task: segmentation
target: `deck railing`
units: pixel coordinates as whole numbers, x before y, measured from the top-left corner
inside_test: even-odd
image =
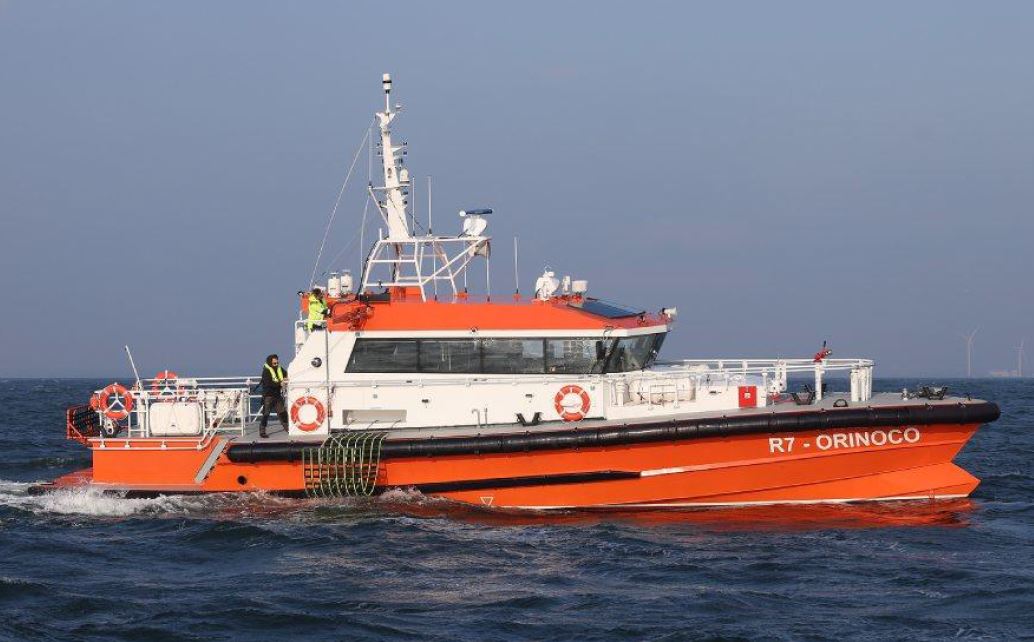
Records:
[[[807,375],[814,378],[814,390],[817,400],[821,400],[823,395],[823,383],[826,373],[846,373],[848,377],[852,402],[866,401],[872,396],[872,377],[874,361],[866,359],[826,359],[817,361],[813,359],[686,359],[675,362],[660,363],[655,369],[660,370],[666,367],[680,370],[686,368],[704,373],[724,373],[759,376],[773,385],[778,385],[778,392],[787,391],[788,375]]]
[[[257,421],[261,410],[261,395],[253,394],[252,390],[259,382],[259,378],[241,377],[211,377],[206,378],[144,379],[128,389],[132,399],[132,408],[121,422],[118,435],[106,438],[103,430],[97,430],[89,436],[99,440],[101,447],[106,447],[104,441],[132,439],[154,439],[160,442],[157,447],[164,449],[203,449],[219,433],[235,433],[243,435],[248,425]],[[190,403],[201,410],[197,429],[184,434],[154,434],[150,421],[156,405]],[[99,424],[112,423],[101,411],[95,411]],[[81,439],[70,432],[70,438]]]
[[[787,391],[788,378],[793,375],[804,375],[814,379],[814,401],[822,400],[824,378],[830,373],[848,374],[851,402],[863,402],[871,398],[873,361],[863,359],[827,359],[820,361],[809,359],[687,359],[676,362],[662,362],[643,370],[619,373],[590,374],[456,375],[372,377],[352,378],[328,383],[324,381],[294,382],[312,392],[323,392],[329,399],[336,388],[387,388],[451,386],[515,385],[533,383],[549,384],[567,382],[577,378],[587,378],[611,387],[610,402],[621,406],[619,389],[635,389],[640,400],[650,404],[679,403],[681,391],[690,386],[740,385],[751,379],[767,396]],[[149,439],[162,441],[157,447],[202,449],[219,433],[245,433],[246,427],[260,419],[261,395],[251,392],[261,380],[249,377],[211,377],[205,378],[147,379],[132,388],[133,408],[124,422],[124,435],[114,439]],[[199,405],[201,414],[200,430],[191,435],[155,434],[151,428],[150,414],[156,405],[184,402]],[[71,438],[83,439],[87,435],[70,433]],[[102,431],[96,438],[103,442],[105,438]]]
[[[432,375],[420,374],[379,377],[363,376],[332,382],[332,388],[376,387],[421,387],[463,385],[467,386],[508,384],[565,382],[575,378],[591,378],[603,381],[625,381],[646,378],[654,380],[693,377],[757,376],[778,387],[780,392],[787,390],[788,376],[808,374],[815,378],[816,391],[820,391],[826,373],[837,372],[847,374],[851,382],[852,401],[865,401],[871,396],[873,361],[863,359],[828,359],[818,362],[808,359],[693,359],[674,362],[660,362],[644,370],[602,374],[551,373],[543,374],[498,375],[482,374]],[[315,382],[305,385],[314,389],[327,386],[322,382]]]

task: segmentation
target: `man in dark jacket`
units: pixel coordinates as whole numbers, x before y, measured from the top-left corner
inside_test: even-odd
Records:
[[[283,396],[282,385],[287,379],[284,369],[280,366],[278,357],[275,353],[268,356],[265,362],[261,377],[262,405],[262,413],[260,423],[260,437],[264,438],[268,437],[266,429],[270,412],[276,412],[285,432],[288,432],[288,417]]]

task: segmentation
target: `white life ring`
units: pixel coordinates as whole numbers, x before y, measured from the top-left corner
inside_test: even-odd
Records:
[[[567,422],[580,421],[585,417],[589,410],[591,405],[591,401],[587,392],[582,387],[575,385],[567,385],[560,389],[555,397],[555,409],[563,421]]]
[[[312,396],[304,396],[297,399],[292,405],[290,413],[292,421],[297,425],[299,429],[305,432],[311,432],[317,430],[323,423],[326,417],[326,412],[322,403],[316,398]]]

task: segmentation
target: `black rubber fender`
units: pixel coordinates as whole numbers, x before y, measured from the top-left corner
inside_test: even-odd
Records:
[[[786,433],[847,428],[888,427],[914,425],[990,423],[1000,416],[999,406],[991,402],[973,401],[954,404],[941,404],[823,409],[799,412],[774,412],[599,427],[587,429],[567,426],[559,430],[456,437],[384,440],[381,459],[498,454],[520,452],[595,448],[753,434]],[[310,442],[232,444],[227,453],[228,459],[238,463],[254,463],[272,461],[299,461],[303,449],[315,447]]]

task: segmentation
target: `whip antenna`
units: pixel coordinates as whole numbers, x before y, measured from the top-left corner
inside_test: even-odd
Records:
[[[519,274],[518,251],[518,237],[514,235],[514,266],[515,288],[515,293],[518,297],[520,293],[519,290]]]
[[[137,385],[142,387],[141,384],[141,380],[130,349],[128,345],[124,345],[124,349],[127,355],[130,365],[135,377]]]

